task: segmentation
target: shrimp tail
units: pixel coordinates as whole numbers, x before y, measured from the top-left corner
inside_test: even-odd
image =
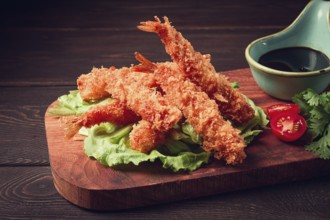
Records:
[[[139,52],[135,52],[135,56],[136,60],[140,62],[140,64],[133,67],[132,67],[134,71],[141,72],[148,72],[152,73],[157,69],[157,65],[146,58],[140,53]]]
[[[81,116],[74,116],[76,117],[72,118],[69,120],[64,121],[65,125],[65,133],[64,135],[66,139],[71,139],[80,129],[83,125]]]
[[[157,33],[163,29],[162,26],[161,20],[156,16],[155,17],[154,16],[155,20],[156,21],[150,21],[140,22],[140,25],[136,27],[139,29],[146,32],[150,32]],[[166,18],[167,22],[168,21],[167,17],[163,17],[165,18],[164,19]]]
[[[220,111],[226,119],[230,120],[238,124],[243,124],[254,118],[254,110],[246,101],[243,95],[239,91],[232,88],[228,80],[222,75],[216,72],[215,68],[211,63],[211,55],[204,55],[194,49],[190,42],[182,36],[182,34],[171,25],[167,17],[164,17],[164,21],[162,24],[159,18],[155,17],[155,21],[149,21],[141,22],[141,26],[137,27],[141,30],[155,33],[158,35],[165,46],[166,51],[184,74],[186,79],[188,79],[192,82],[201,87],[202,90],[207,93],[210,98],[216,100]]]

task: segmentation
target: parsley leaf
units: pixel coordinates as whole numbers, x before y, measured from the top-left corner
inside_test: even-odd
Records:
[[[319,155],[320,158],[325,159],[329,159],[330,157],[330,147],[329,149],[330,143],[330,125],[329,123],[327,127],[324,131],[323,135],[316,141],[314,141],[305,147],[305,149],[315,153],[315,154]]]
[[[324,159],[330,159],[330,92],[324,92],[320,94],[317,93],[311,89],[308,89],[296,95],[292,98],[292,101],[299,105],[302,114],[307,121],[308,130],[312,137],[312,141],[304,148],[307,150],[313,152],[321,158]]]

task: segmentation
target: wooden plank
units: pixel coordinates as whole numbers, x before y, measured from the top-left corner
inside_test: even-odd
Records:
[[[150,19],[150,17],[155,15],[162,16],[166,15],[176,21],[177,26],[192,27],[236,26],[285,26],[294,19],[308,2],[307,0],[302,0],[287,1],[283,0],[273,1],[261,1],[257,0],[245,1],[235,1],[227,0],[215,1],[209,0],[192,2],[188,0],[179,1],[169,0],[165,3],[162,1],[142,1],[144,2],[114,0],[110,1],[61,1],[45,2],[41,0],[19,1],[15,0],[13,1],[5,1],[0,10],[0,26],[3,28],[20,28],[24,27],[35,28],[107,28],[131,28],[136,25],[136,21],[143,19]]]
[[[284,219],[327,219],[330,215],[329,205],[330,189],[330,176],[308,180],[288,183],[270,187],[261,187],[249,190],[209,196],[206,197],[174,202],[165,204],[113,212],[98,212],[82,209],[69,203],[59,195],[54,186],[50,167],[0,167],[0,211],[2,219],[84,219],[112,219],[116,220],[121,219],[125,220],[136,219],[177,219],[179,215],[186,219],[198,220],[203,219],[207,216],[210,219],[273,219],[275,216]]]
[[[1,135],[0,142],[0,166],[17,166],[32,165],[36,166],[45,165],[49,165],[49,161],[45,131],[44,122],[44,114],[48,105],[60,95],[67,94],[70,89],[74,89],[74,87],[2,87],[0,90],[0,131]]]
[[[300,143],[289,144],[279,141],[268,129],[246,149],[247,157],[243,164],[235,166],[227,166],[221,161],[215,161],[191,173],[180,172],[176,173],[163,169],[158,165],[145,164],[138,167],[127,166],[115,169],[106,167],[94,160],[89,159],[83,152],[83,143],[78,141],[64,139],[64,130],[59,129],[60,123],[58,118],[52,117],[46,115],[45,122],[49,153],[53,177],[55,186],[60,194],[69,201],[81,207],[98,210],[113,210],[144,206],[208,195],[279,183],[325,175],[330,171],[330,161],[318,159],[315,155],[304,150]],[[237,81],[241,86],[241,90],[258,104],[263,107],[280,101],[271,98],[261,91],[255,83],[248,68],[224,73],[230,77],[232,81]]]

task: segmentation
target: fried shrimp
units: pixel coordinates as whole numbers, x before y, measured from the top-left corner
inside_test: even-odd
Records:
[[[83,115],[72,120],[67,131],[67,137],[71,137],[83,126],[87,127],[102,122],[109,122],[119,124],[123,124],[127,121],[131,123],[136,122],[140,119],[137,115],[141,115],[145,120],[141,120],[138,124],[134,126],[130,136],[130,144],[132,148],[144,152],[149,152],[163,141],[167,130],[168,130],[181,119],[182,115],[179,109],[169,105],[167,100],[156,90],[157,85],[156,80],[153,74],[146,74],[147,69],[138,69],[143,72],[138,74],[132,70],[134,66],[129,68],[125,67],[118,69],[114,67],[108,68],[93,68],[90,73],[81,75],[77,81],[79,91],[82,98],[86,101],[93,101],[102,99],[110,96],[116,98],[116,104],[100,105]],[[117,114],[116,109],[120,113],[124,115]]]
[[[184,75],[175,63],[161,63],[155,64],[145,58],[140,54],[136,53],[137,59],[142,62],[141,66],[144,68],[149,68],[153,71],[158,82],[166,94],[166,98],[174,105],[181,109],[188,122],[194,127],[195,131],[203,137],[203,149],[210,152],[214,152],[214,157],[218,159],[224,159],[229,164],[241,163],[246,156],[244,152],[244,149],[246,145],[243,138],[239,135],[240,131],[232,127],[232,125],[221,116],[219,111],[218,106],[214,100],[210,99],[206,93],[202,91],[200,87],[190,81],[185,79]]]
[[[139,123],[134,125],[132,130],[129,136],[129,140],[131,148],[139,151],[144,153],[148,153],[160,144],[164,142],[166,133],[158,131],[152,128],[152,124],[144,120],[140,120],[140,117],[136,115],[133,111],[129,110],[127,107],[117,100],[113,99],[114,100],[109,100],[106,104],[98,105],[92,107],[85,113],[79,116],[75,116],[74,118],[67,122],[67,127],[65,135],[66,138],[70,138],[74,136],[79,130],[83,126],[88,128],[100,123],[105,122],[113,123],[119,125],[126,125],[134,123]]]
[[[146,86],[144,79],[149,78],[155,80],[153,74],[133,71],[129,68],[122,68],[106,73],[109,75],[106,79],[106,91],[125,105],[148,122],[152,123],[152,128],[158,131],[165,132],[172,128],[174,124],[175,124],[181,119],[182,115],[181,111],[176,107],[171,105],[163,95],[154,88]]]
[[[100,100],[111,96],[107,90],[106,89],[107,84],[107,80],[106,80],[109,76],[108,72],[109,74],[117,69],[113,66],[109,68],[93,68],[90,73],[86,74],[82,74],[77,80],[77,84],[80,95],[84,101],[91,102],[91,101]],[[145,86],[148,87],[152,87],[156,86],[155,81],[153,77],[149,75],[140,75],[138,80]]]
[[[182,110],[184,115],[189,123],[194,127],[195,131],[203,137],[203,149],[210,152],[214,152],[214,157],[218,159],[224,159],[229,164],[241,163],[245,157],[244,148],[246,146],[243,138],[239,135],[240,131],[232,127],[232,125],[227,121],[223,119],[219,112],[218,107],[215,101],[210,99],[206,93],[193,83],[187,80],[179,79],[177,71],[180,71],[174,63],[165,63],[165,64],[159,65],[155,73],[161,85],[162,89],[166,92],[166,96],[170,102]]]
[[[81,96],[83,100],[88,102],[98,100],[109,97],[110,95],[105,89],[106,85],[106,81],[105,79],[107,76],[107,72],[116,69],[113,67],[109,68],[111,69],[105,68],[93,68],[91,72],[87,74],[82,74],[77,80],[77,84],[80,95]]]
[[[153,32],[159,35],[165,46],[166,52],[170,55],[173,60],[191,81],[199,86],[213,99],[218,103],[219,109],[224,117],[236,123],[241,124],[245,123],[254,117],[254,111],[243,96],[237,89],[233,89],[227,79],[221,74],[217,73],[210,61],[211,60],[210,55],[203,55],[199,52],[196,52],[190,42],[183,37],[181,33],[176,30],[170,23],[167,17],[164,17],[165,22],[163,24],[158,17],[155,17],[155,21],[151,21],[141,22],[138,28],[143,31],[149,32]]]
[[[165,141],[165,138],[166,132],[164,132],[158,131],[152,128],[152,124],[149,122],[144,120],[140,120],[138,124],[134,125],[132,130],[129,136],[130,145],[132,149],[137,150],[144,153],[148,153],[153,150],[157,146]]]
[[[140,120],[140,117],[136,115],[133,111],[129,110],[124,104],[119,101],[115,99],[110,99],[104,104],[99,104],[92,107],[86,112],[82,115],[76,116],[71,120],[67,122],[67,127],[65,137],[70,138],[74,136],[82,126],[89,128],[94,125],[98,124],[102,122],[107,122],[116,124],[121,125],[125,125],[129,124],[134,123]]]

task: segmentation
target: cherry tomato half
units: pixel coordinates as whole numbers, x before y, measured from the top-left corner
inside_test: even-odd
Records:
[[[300,110],[299,107],[299,105],[295,104],[286,103],[282,103],[280,104],[276,104],[269,106],[266,110],[268,117],[271,118],[278,114],[288,112],[290,112],[298,114]]]
[[[305,132],[307,128],[307,125],[305,120],[301,115],[291,112],[285,112],[275,115],[270,121],[270,126],[271,128],[273,133],[281,140],[289,142],[294,141],[300,138]]]

